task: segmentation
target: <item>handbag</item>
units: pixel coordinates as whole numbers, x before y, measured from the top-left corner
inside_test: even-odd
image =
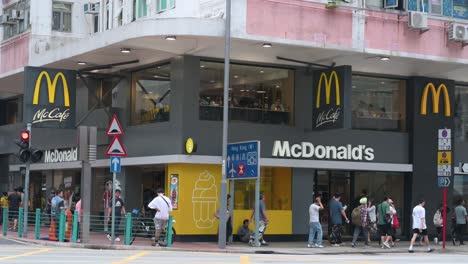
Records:
[[[388,224],[392,223],[393,218],[392,217],[391,215],[387,214],[384,215],[384,220],[386,224]]]
[[[392,226],[395,230],[396,229],[400,228],[400,226],[398,218],[396,214],[394,214],[393,217],[393,222]]]

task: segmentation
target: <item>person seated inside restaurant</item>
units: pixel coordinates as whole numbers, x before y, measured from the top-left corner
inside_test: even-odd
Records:
[[[253,233],[249,228],[249,223],[250,223],[248,219],[246,219],[243,221],[243,225],[239,227],[238,232],[238,236],[240,241],[245,243],[249,242],[250,236],[254,234]]]
[[[282,104],[281,103],[281,99],[278,98],[278,100],[277,98],[274,104],[272,104],[271,109],[273,111],[285,111],[285,110]]]

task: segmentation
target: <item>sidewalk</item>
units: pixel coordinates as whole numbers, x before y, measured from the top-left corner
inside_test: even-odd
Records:
[[[225,249],[218,248],[217,243],[211,242],[174,242],[171,248],[150,246],[150,240],[146,238],[137,238],[133,244],[129,246],[124,245],[123,240],[123,236],[121,236],[122,241],[112,245],[104,233],[91,232],[90,237],[90,243],[53,242],[48,240],[48,230],[45,228],[41,230],[41,240],[32,239],[34,234],[28,233],[28,238],[18,238],[17,233],[9,232],[5,238],[14,240],[29,244],[46,246],[96,249],[140,250],[156,250],[179,251],[202,252],[234,253],[243,254],[290,254],[303,255],[326,254],[375,254],[398,253],[407,253],[409,242],[403,241],[396,243],[396,246],[389,249],[383,249],[379,247],[377,242],[372,242],[370,247],[364,247],[361,242],[354,248],[350,247],[350,242],[344,242],[341,247],[330,246],[325,240],[324,248],[306,248],[307,242],[272,242],[268,246],[256,247],[252,247],[244,243],[237,242],[227,245]],[[451,253],[459,253],[468,254],[468,246],[453,246],[449,240],[444,251],[441,245],[430,245],[436,251],[430,254]],[[426,249],[423,245],[414,247],[415,253],[424,253]]]

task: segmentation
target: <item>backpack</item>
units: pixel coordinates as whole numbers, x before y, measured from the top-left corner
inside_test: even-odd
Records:
[[[442,221],[442,216],[440,210],[437,210],[434,215],[433,220],[434,225],[437,227],[441,227],[442,225],[443,219]]]
[[[357,206],[359,207],[354,208],[351,214],[352,221],[353,225],[357,226],[361,226],[362,225],[361,216],[361,206]]]

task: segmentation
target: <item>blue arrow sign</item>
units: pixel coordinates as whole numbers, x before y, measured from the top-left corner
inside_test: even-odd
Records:
[[[449,177],[438,177],[438,187],[447,187],[449,186],[451,182]]]
[[[110,172],[116,172],[120,173],[121,171],[121,157],[112,156],[110,159]]]
[[[260,155],[260,141],[249,141],[245,142],[232,143],[228,144],[227,153],[227,163],[226,174],[228,179],[254,179],[259,177],[260,171],[259,161]]]

